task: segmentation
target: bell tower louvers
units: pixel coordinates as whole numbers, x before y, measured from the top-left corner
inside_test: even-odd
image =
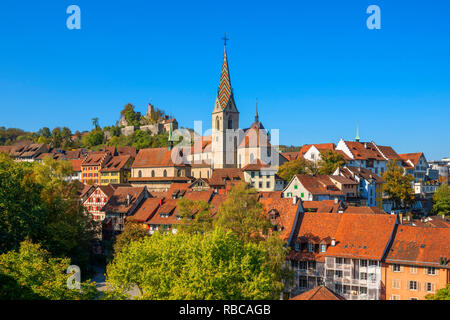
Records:
[[[226,44],[227,39],[225,35],[224,54],[219,86],[218,89],[214,109],[212,113],[212,169],[225,168],[237,168],[237,149],[239,138],[237,135],[239,126],[239,113],[236,107],[233,95],[231,84],[227,57]]]

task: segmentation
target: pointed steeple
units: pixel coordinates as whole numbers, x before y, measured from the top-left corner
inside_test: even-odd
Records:
[[[258,101],[256,97],[256,109],[255,118],[255,122],[259,122],[258,107]]]
[[[359,127],[357,124],[357,130],[355,140],[357,142],[361,141],[360,140],[359,131]]]
[[[226,46],[226,42],[228,39],[225,34],[224,38],[223,38],[225,42],[224,45],[224,55],[221,74],[219,87],[218,90],[218,95],[220,106],[223,109],[227,108],[226,107],[229,103],[232,98],[232,93],[230,77],[228,64]]]

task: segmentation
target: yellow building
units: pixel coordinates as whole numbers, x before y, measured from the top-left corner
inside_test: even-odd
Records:
[[[100,185],[127,183],[129,178],[131,174],[131,166],[133,162],[133,158],[129,155],[121,155],[119,156],[115,156],[110,159],[103,167],[100,171]]]

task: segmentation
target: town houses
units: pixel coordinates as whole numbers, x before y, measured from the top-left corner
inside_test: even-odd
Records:
[[[416,150],[410,153],[398,154],[392,146],[379,145],[373,141],[362,141],[358,132],[354,140],[340,138],[338,143],[327,141],[299,146],[297,151],[282,152],[275,132],[265,129],[257,102],[255,112],[245,126],[235,100],[225,44],[219,83],[214,104],[211,109],[211,130],[207,135],[197,132],[177,145],[176,137],[181,132],[175,119],[166,116],[151,124],[137,126],[129,122],[123,113],[119,121],[121,134],[127,137],[142,131],[167,135],[167,147],[137,148],[129,146],[108,146],[89,150],[82,148],[71,150],[51,147],[46,143],[21,142],[11,146],[0,146],[0,153],[6,153],[18,162],[42,162],[49,158],[55,161],[68,161],[72,170],[66,181],[78,181],[81,185],[79,195],[81,206],[99,226],[97,234],[99,242],[112,240],[124,230],[127,221],[134,221],[151,236],[157,232],[177,234],[185,221],[180,204],[183,200],[206,203],[214,220],[220,213],[220,208],[236,185],[244,183],[253,188],[268,220],[287,247],[286,264],[294,274],[293,282],[285,284],[282,297],[288,299],[380,300],[419,299],[444,287],[450,282],[450,221],[432,215],[433,196],[441,185],[449,183],[450,159],[429,162],[423,152]],[[397,163],[406,175],[411,175],[414,202],[408,210],[398,210],[385,192],[386,181],[383,177],[393,162]],[[279,168],[302,160],[316,167],[331,153],[337,155],[343,162],[326,175],[315,172],[293,172],[289,178],[282,178]],[[148,104],[147,118],[153,118],[156,111],[153,105]],[[196,219],[197,212],[186,218]]]

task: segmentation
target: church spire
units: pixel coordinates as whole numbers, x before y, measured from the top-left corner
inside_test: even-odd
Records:
[[[359,127],[357,124],[357,128],[355,140],[357,142],[361,141],[360,140],[359,131]]]
[[[221,74],[219,87],[218,91],[218,95],[220,106],[223,109],[227,108],[226,107],[229,103],[232,98],[232,93],[230,77],[228,65],[226,46],[227,39],[228,40],[229,40],[226,36],[226,32],[223,39],[224,41],[224,55]]]
[[[255,118],[255,122],[259,122],[258,107],[258,101],[256,97],[256,107]]]

